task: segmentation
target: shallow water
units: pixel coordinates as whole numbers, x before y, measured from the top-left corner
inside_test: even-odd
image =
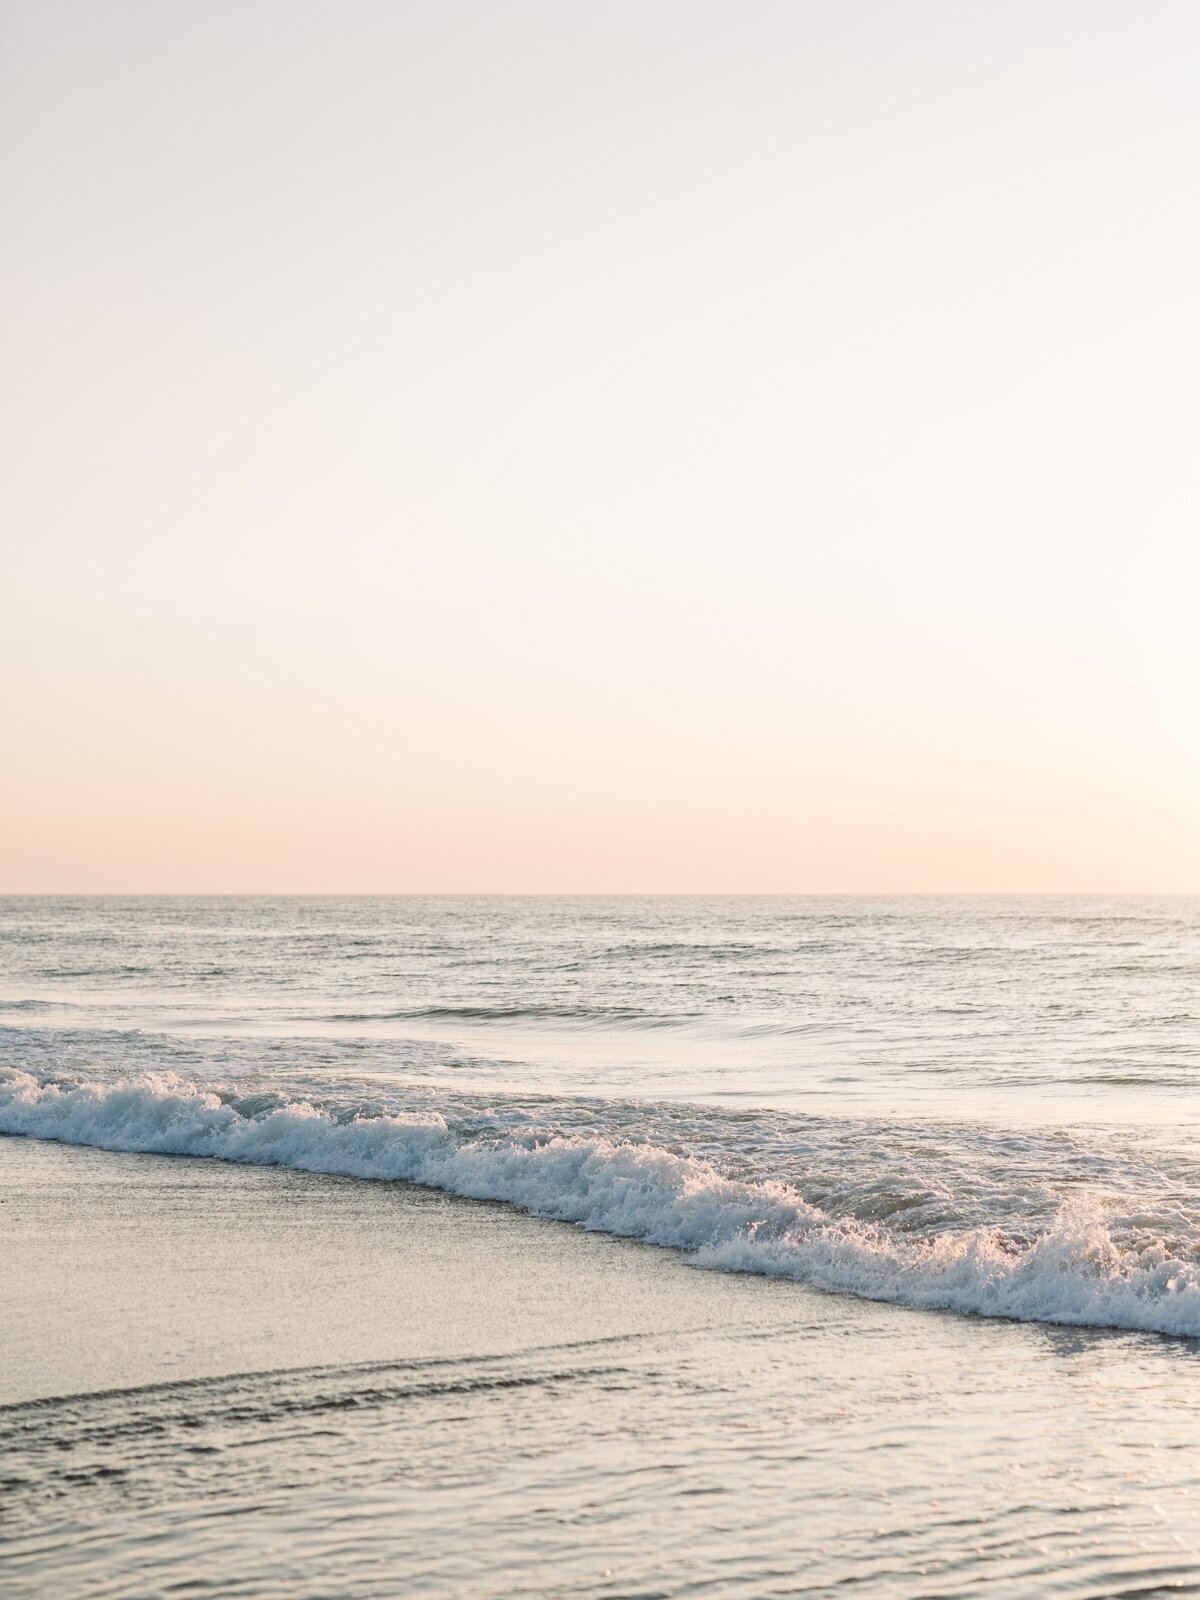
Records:
[[[1,1140],[8,1300],[0,1436],[11,1472],[9,1568],[31,1592],[318,1594],[822,1594],[1146,1594],[1199,1586],[1191,1441],[1200,1374],[1200,1182],[1190,1081],[1199,1063],[1200,902],[1193,900],[12,900],[0,901],[0,1130],[38,1141]]]

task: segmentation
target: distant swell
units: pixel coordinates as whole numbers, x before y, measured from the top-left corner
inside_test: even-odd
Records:
[[[58,1081],[13,1069],[0,1069],[0,1132],[122,1151],[188,1155],[364,1178],[407,1181],[468,1197],[506,1202],[535,1214],[687,1251],[696,1266],[775,1275],[876,1300],[997,1317],[1200,1336],[1200,1262],[1150,1229],[1119,1237],[1096,1202],[1074,1202],[1031,1238],[1020,1240],[991,1227],[911,1233],[857,1217],[834,1215],[805,1200],[793,1184],[768,1178],[732,1176],[701,1155],[660,1143],[582,1127],[566,1133],[521,1126],[455,1126],[435,1110],[340,1115],[304,1099],[238,1101],[165,1073],[119,1081]]]
[[[322,1020],[338,1023],[417,1021],[475,1023],[556,1023],[576,1026],[629,1027],[661,1029],[686,1025],[696,1020],[695,1015],[685,1014],[662,1016],[632,1008],[610,1007],[448,1005],[411,1008],[396,1010],[340,1012],[331,1013]]]

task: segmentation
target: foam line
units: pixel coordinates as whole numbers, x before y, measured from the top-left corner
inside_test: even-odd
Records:
[[[168,1073],[118,1081],[60,1081],[0,1068],[0,1132],[120,1151],[176,1154],[380,1180],[402,1180],[468,1197],[507,1202],[534,1214],[686,1251],[700,1268],[776,1275],[874,1300],[1030,1321],[1131,1329],[1200,1337],[1200,1266],[1150,1229],[1118,1235],[1096,1201],[1074,1201],[1032,1239],[1016,1240],[994,1227],[907,1233],[878,1222],[824,1213],[784,1180],[732,1178],[700,1155],[599,1130],[557,1133],[533,1127],[458,1128],[435,1110],[340,1116],[309,1101],[239,1103]]]

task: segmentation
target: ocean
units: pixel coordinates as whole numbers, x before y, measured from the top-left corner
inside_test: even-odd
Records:
[[[1194,1087],[1200,1067],[1200,900],[1193,898],[552,897],[72,898],[0,899],[0,1221],[0,1594],[51,1596],[879,1596],[1110,1596],[1200,1592],[1200,1175]]]

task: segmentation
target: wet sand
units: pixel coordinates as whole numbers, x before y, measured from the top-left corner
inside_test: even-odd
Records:
[[[4,1480],[0,1594],[22,1600],[176,1599],[331,1600],[686,1597],[860,1596],[867,1600],[1146,1596],[1200,1587],[1195,1429],[1200,1410],[1200,1358],[1194,1345],[1153,1335],[1066,1329],[895,1308],[772,1279],[690,1269],[682,1254],[411,1187],[187,1158],[127,1155],[4,1137],[0,1142],[0,1446]]]
[[[129,1155],[0,1136],[0,1349],[0,1402],[312,1365],[493,1355],[576,1341],[795,1318],[797,1303],[838,1304],[795,1285],[696,1271],[678,1253],[523,1215],[502,1204],[461,1199],[422,1188],[168,1156]]]

